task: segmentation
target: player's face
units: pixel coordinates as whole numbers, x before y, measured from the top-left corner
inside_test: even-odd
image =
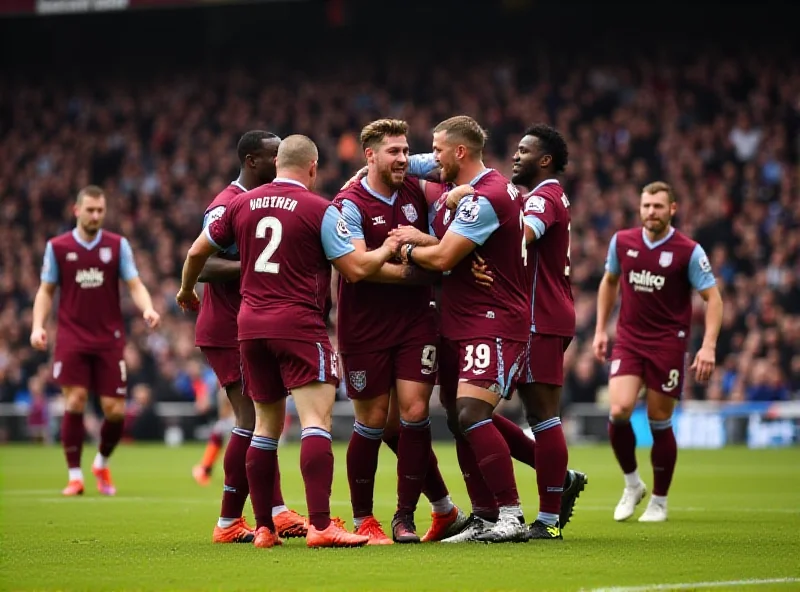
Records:
[[[451,183],[455,181],[460,171],[460,166],[456,154],[457,145],[447,140],[447,132],[443,131],[434,133],[432,150],[437,164],[441,169],[441,178],[442,182]]]
[[[530,135],[527,135],[522,138],[514,155],[513,160],[511,181],[515,184],[522,185],[530,188],[534,185],[534,181],[543,165],[543,160],[546,156],[538,138]]]
[[[664,231],[669,225],[677,207],[675,203],[670,203],[669,196],[667,193],[662,191],[655,194],[641,193],[640,214],[645,229],[654,234],[658,234]]]
[[[84,196],[80,204],[76,204],[75,209],[75,213],[78,225],[86,234],[92,236],[98,232],[102,226],[106,212],[106,201],[104,196],[98,197]]]
[[[254,169],[259,183],[263,184],[271,182],[276,176],[276,168],[275,159],[280,141],[275,138],[270,138],[262,141],[262,149],[249,156],[249,158]]]
[[[368,158],[369,163],[376,167],[379,176],[384,183],[393,190],[399,189],[403,184],[408,166],[409,145],[405,136],[385,137],[382,143],[372,150],[372,154]]]

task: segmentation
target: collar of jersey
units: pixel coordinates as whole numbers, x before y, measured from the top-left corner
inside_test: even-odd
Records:
[[[549,184],[557,184],[560,182],[556,179],[552,178],[551,179],[547,179],[541,182],[529,192],[526,196],[529,196],[533,194],[537,191],[542,187]]]
[[[642,235],[643,241],[648,248],[648,249],[652,250],[664,244],[674,235],[675,229],[673,226],[669,231],[667,235],[663,238],[655,242],[651,242],[647,237],[646,232],[644,228],[642,230]]]
[[[83,240],[80,236],[77,228],[74,228],[72,232],[73,237],[77,243],[83,247],[88,250],[92,250],[100,241],[102,237],[102,229],[99,230],[95,238],[91,242],[87,242]]]
[[[361,184],[364,189],[374,197],[385,203],[389,205],[393,205],[397,197],[398,192],[396,191],[388,198],[379,193],[370,187],[367,182],[366,177],[361,178]]]
[[[490,168],[486,168],[475,176],[468,184],[474,187],[475,184],[479,181],[486,175],[494,170],[494,169]]]
[[[240,189],[244,192],[245,192],[249,191],[243,186],[241,182],[237,179],[237,180],[231,182],[230,184]]]
[[[287,178],[276,177],[271,183],[283,183],[296,185],[304,189],[307,187],[300,182],[296,180]]]

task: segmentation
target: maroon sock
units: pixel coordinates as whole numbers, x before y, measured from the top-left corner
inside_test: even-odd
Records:
[[[397,469],[398,481],[398,512],[413,514],[416,509],[428,469],[432,452],[430,420],[427,418],[420,422],[409,423],[401,421]]]
[[[651,451],[651,460],[654,472],[653,495],[662,496],[667,496],[675,468],[677,457],[677,446],[671,420],[661,421],[651,421],[650,425],[653,438],[653,445]]]
[[[637,469],[637,464],[635,452],[636,440],[632,426],[629,420],[618,420],[610,419],[608,426],[609,437],[612,448],[619,464],[625,474],[629,474],[633,472]]]
[[[330,433],[321,428],[314,427],[303,429],[301,435],[301,448],[300,457],[301,471],[305,487],[309,521],[317,530],[325,530],[330,524],[330,500],[334,468],[334,459],[332,451]],[[378,448],[381,440],[378,439]]]
[[[276,460],[275,471],[273,497],[272,504],[273,508],[285,505],[282,493],[281,482],[281,475],[279,465],[279,460]]]
[[[439,501],[449,495],[449,491],[444,481],[438,466],[438,460],[432,448],[427,471],[423,484],[422,493],[430,502]],[[388,436],[384,434],[383,441],[397,456],[399,444],[399,435],[393,434]]]
[[[102,423],[100,432],[99,453],[104,457],[108,458],[112,453],[118,444],[122,436],[124,424],[122,419],[114,421],[104,419]]]
[[[492,418],[494,424],[508,445],[511,457],[535,469],[536,447],[536,442],[525,434],[521,427],[509,419],[499,414],[494,414]]]
[[[470,444],[486,483],[492,491],[499,507],[520,505],[514,474],[513,465],[508,446],[490,418],[473,425],[465,431],[465,435]]]
[[[456,443],[457,458],[472,506],[472,513],[487,520],[494,521],[498,518],[498,509],[495,497],[484,478],[470,444],[464,436],[456,436]]]
[[[373,514],[373,500],[375,479],[381,442],[382,428],[371,428],[355,421],[347,452],[346,462],[352,509],[354,518],[363,518]]]
[[[536,473],[540,502],[539,511],[559,515],[564,482],[566,477],[568,458],[568,450],[560,418],[556,417],[544,421],[532,427],[537,442],[536,451],[537,456],[536,463]]]
[[[253,435],[246,456],[246,471],[257,528],[267,527],[274,532],[275,528],[272,518],[272,498],[274,487],[275,466],[277,462],[277,454],[278,440],[272,438]],[[240,512],[235,518],[241,516]]]
[[[242,516],[246,500],[249,494],[249,487],[247,469],[247,460],[251,442],[252,432],[239,428],[233,428],[223,459],[224,481],[220,518],[236,519]]]
[[[216,445],[219,449],[224,445],[224,441],[223,434],[212,432],[209,438],[209,444]]]
[[[61,439],[67,463],[68,468],[80,468],[82,448],[83,444],[85,431],[84,424],[84,417],[83,413],[65,412],[62,419],[61,432]]]

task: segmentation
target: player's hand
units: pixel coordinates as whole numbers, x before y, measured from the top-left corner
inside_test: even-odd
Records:
[[[601,362],[605,363],[607,360],[607,353],[608,337],[607,333],[604,331],[595,333],[593,344],[593,351],[596,358]]]
[[[390,237],[394,237],[402,244],[409,244],[420,245],[430,236],[413,226],[407,225],[401,225],[396,228],[391,230],[389,234]]]
[[[709,346],[702,346],[697,353],[691,366],[690,369],[695,371],[695,377],[698,382],[704,382],[708,381],[715,368],[715,360],[716,354],[715,349]]]
[[[470,185],[466,184],[455,187],[447,193],[446,202],[445,204],[447,208],[452,211],[456,209],[463,198],[474,193],[474,188]]]
[[[181,289],[176,297],[176,301],[179,307],[184,311],[190,311],[195,312],[199,310],[200,301],[194,290],[188,291]]]
[[[477,284],[487,288],[491,288],[494,281],[493,275],[485,261],[479,254],[473,252],[474,258],[472,262],[472,273]]]
[[[364,166],[351,177],[341,188],[342,191],[349,188],[353,185],[360,182],[361,179],[367,174],[368,170],[367,166]]]
[[[391,251],[392,255],[396,255],[401,245],[400,240],[395,236],[390,233],[384,241],[383,246],[387,248]]]
[[[47,348],[47,336],[45,328],[33,328],[30,338],[30,342],[32,347],[38,350],[45,351]]]
[[[156,328],[160,323],[160,315],[153,308],[149,308],[143,312],[143,318],[147,326],[151,329]]]

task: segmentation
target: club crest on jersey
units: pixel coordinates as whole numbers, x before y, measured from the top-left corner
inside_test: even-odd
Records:
[[[407,220],[412,223],[418,219],[418,215],[416,209],[413,204],[404,204],[401,209]]]
[[[621,362],[621,360],[616,359],[618,360],[612,360],[610,366],[610,374],[612,375],[616,374],[619,369]]]
[[[54,363],[53,368],[53,378],[57,379],[60,375],[62,370],[62,364],[64,364],[60,361],[58,361]]]
[[[361,392],[365,388],[367,383],[366,378],[366,371],[352,371],[348,373],[350,383],[357,391]]]
[[[665,251],[660,253],[659,262],[660,267],[666,267],[670,266],[673,260],[673,253]]]
[[[106,264],[110,262],[112,258],[112,251],[110,247],[101,247],[99,251],[99,256],[101,261]]]

